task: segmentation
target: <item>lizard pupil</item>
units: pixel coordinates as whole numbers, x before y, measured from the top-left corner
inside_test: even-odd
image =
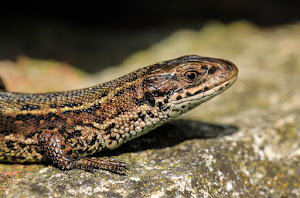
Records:
[[[199,72],[195,71],[189,71],[184,74],[186,79],[186,81],[191,82],[195,81],[198,77],[199,76]]]
[[[193,72],[191,72],[187,74],[187,76],[190,80],[194,80],[196,78],[196,74]]]

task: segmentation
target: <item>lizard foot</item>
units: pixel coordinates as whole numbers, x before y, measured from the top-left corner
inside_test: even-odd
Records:
[[[118,161],[114,159],[107,158],[101,159],[93,157],[89,158],[80,158],[69,163],[70,167],[70,168],[74,168],[89,171],[94,173],[97,172],[95,171],[100,169],[105,170],[121,175],[125,175],[126,171],[129,170],[129,165],[125,163]]]

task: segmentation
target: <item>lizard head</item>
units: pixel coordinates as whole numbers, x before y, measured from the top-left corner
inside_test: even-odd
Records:
[[[157,106],[157,108],[169,115],[171,117],[176,117],[189,110],[195,107],[226,90],[234,83],[237,78],[238,70],[236,66],[231,62],[226,60],[193,55],[191,56],[184,56],[177,59],[161,62],[149,67],[143,81],[143,86],[145,97],[152,106]]]
[[[106,131],[110,130],[117,125],[122,133],[112,136],[107,131],[104,137],[108,149],[114,149],[123,143],[140,136],[170,120],[173,119],[206,101],[227,89],[232,85],[237,78],[238,69],[234,64],[226,60],[197,56],[192,56],[184,56],[176,59],[165,61],[140,69],[110,83],[112,86],[121,86],[120,90],[115,91],[114,96],[120,98],[119,102],[114,103],[114,107],[123,105],[124,114],[120,116],[118,120],[122,120],[123,124],[110,124]],[[120,94],[127,97],[119,97]],[[114,130],[115,134],[119,130]]]

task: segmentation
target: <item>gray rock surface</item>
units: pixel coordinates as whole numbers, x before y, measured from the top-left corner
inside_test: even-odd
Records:
[[[114,151],[105,151],[98,156],[112,156],[131,165],[130,170],[125,177],[104,171],[100,171],[94,174],[78,170],[63,171],[49,165],[18,165],[20,170],[26,169],[25,173],[12,175],[1,182],[1,195],[7,197],[167,197],[300,197],[300,76],[300,24],[280,27],[266,30],[262,30],[244,22],[227,25],[216,23],[209,24],[199,31],[187,30],[180,30],[164,40],[145,51],[140,52],[129,58],[121,66],[109,69],[96,75],[87,78],[87,84],[93,84],[101,79],[105,82],[107,76],[115,79],[117,71],[129,72],[138,67],[166,59],[189,54],[196,54],[223,58],[231,60],[239,67],[239,80],[227,91],[177,120],[169,123],[139,138],[125,144]],[[0,170],[13,169],[15,165],[3,164]]]

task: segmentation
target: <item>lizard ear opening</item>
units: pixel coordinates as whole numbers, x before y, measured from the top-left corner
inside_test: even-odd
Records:
[[[151,106],[154,107],[155,105],[155,101],[154,97],[150,92],[146,92],[144,96],[144,99],[146,102],[147,103]]]
[[[136,104],[139,106],[144,104],[148,104],[150,106],[154,107],[155,105],[155,99],[153,95],[149,92],[145,92],[144,97],[141,99],[136,101]]]

